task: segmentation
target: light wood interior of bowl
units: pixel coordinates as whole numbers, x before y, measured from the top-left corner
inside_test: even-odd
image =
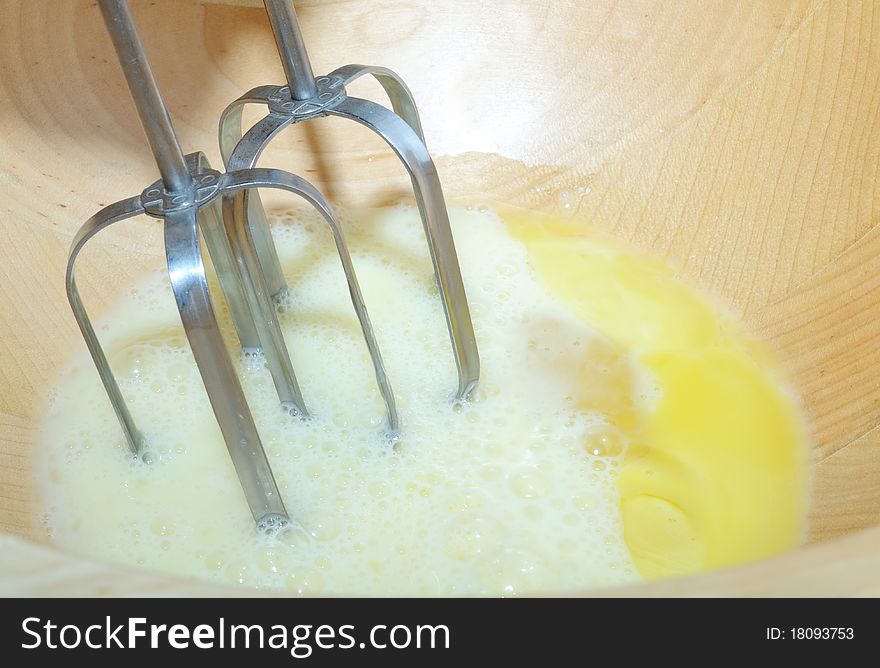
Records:
[[[880,243],[878,181],[880,147],[880,15],[872,2],[803,0],[583,2],[476,0],[309,0],[296,3],[316,71],[324,72],[349,62],[381,64],[398,71],[413,88],[448,197],[470,203],[497,201],[577,217],[675,262],[687,278],[723,299],[778,354],[803,402],[815,443],[814,495],[808,543],[828,541],[880,523]],[[0,6],[0,215],[0,320],[0,387],[0,532],[40,541],[39,506],[29,473],[35,435],[47,390],[80,338],[64,296],[63,274],[68,246],[78,226],[102,205],[138,192],[157,176],[95,4],[87,0],[9,0]],[[250,1],[132,0],[133,9],[185,150],[204,150],[217,166],[216,122],[224,106],[253,85],[283,81],[265,14]],[[262,162],[297,171],[344,205],[376,204],[395,199],[409,187],[402,169],[374,136],[350,123],[326,119],[286,132]],[[96,250],[81,280],[86,289],[111,297],[104,288],[155,265],[157,222],[146,219]],[[853,551],[832,545],[798,551],[791,559],[845,559]],[[26,560],[29,548],[7,538],[4,561]],[[859,555],[880,554],[877,530],[860,539]],[[381,99],[379,87],[359,83],[352,91]]]

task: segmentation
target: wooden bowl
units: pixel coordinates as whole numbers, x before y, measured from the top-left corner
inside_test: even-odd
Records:
[[[806,546],[775,559],[709,574],[617,590],[616,594],[840,595],[880,593],[880,298],[880,95],[879,24],[869,3],[806,0],[670,1],[619,2],[363,0],[297,2],[316,71],[324,72],[351,61],[395,68],[410,83],[422,111],[425,130],[448,194],[455,199],[500,201],[585,219],[640,247],[674,259],[690,280],[717,294],[777,351],[805,405],[815,444],[814,497]],[[138,192],[157,177],[97,9],[90,0],[7,0],[0,8],[0,162],[2,226],[0,384],[0,592],[7,594],[230,594],[230,590],[89,561],[45,544],[31,472],[35,438],[46,395],[66,359],[82,344],[64,295],[63,275],[69,243],[79,224],[102,205]],[[283,81],[265,14],[253,2],[201,3],[191,0],[131,3],[186,151],[203,150],[219,165],[215,124],[224,105],[254,85]],[[334,200],[356,205],[392,200],[408,188],[402,168],[373,135],[351,123],[328,119],[287,133],[262,163],[291,169],[311,179]],[[97,250],[82,274],[87,290],[122,283],[159,259],[156,222],[147,221]]]

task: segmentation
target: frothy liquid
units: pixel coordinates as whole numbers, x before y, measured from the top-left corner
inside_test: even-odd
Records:
[[[90,360],[83,352],[62,377],[45,420],[40,474],[47,508],[46,524],[54,541],[85,554],[174,573],[291,592],[390,595],[510,595],[580,589],[637,580],[640,576],[625,541],[644,541],[639,521],[655,533],[678,520],[642,507],[624,531],[619,478],[629,464],[632,497],[632,461],[644,461],[644,425],[664,399],[664,385],[644,358],[644,349],[598,327],[537,272],[526,242],[493,212],[452,210],[451,217],[482,359],[482,381],[470,405],[452,404],[457,373],[417,211],[402,206],[344,217],[354,261],[401,414],[401,438],[393,448],[383,437],[384,411],[329,231],[315,215],[294,213],[275,221],[273,232],[291,288],[279,311],[285,337],[312,419],[303,422],[283,412],[262,359],[239,356],[235,361],[288,511],[303,526],[276,537],[258,536],[190,353],[164,274],[147,276],[106,314],[99,332],[135,418],[150,444],[152,464],[132,461]],[[635,315],[629,325],[644,334],[655,313]],[[231,350],[238,349],[223,303],[218,306]],[[621,300],[625,281],[608,289],[605,301]],[[620,251],[593,244],[607,259]]]

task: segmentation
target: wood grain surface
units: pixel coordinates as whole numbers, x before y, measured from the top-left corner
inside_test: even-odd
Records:
[[[816,465],[808,547],[763,564],[632,590],[665,594],[877,594],[880,532],[865,528],[880,524],[880,189],[880,3],[870,0],[623,0],[502,2],[498,0],[307,0],[296,3],[316,71],[324,72],[349,62],[383,64],[404,75],[419,103],[427,138],[450,199],[469,203],[502,202],[577,217],[675,262],[684,276],[717,295],[778,352],[809,417],[815,446]],[[64,296],[63,275],[68,245],[78,226],[100,206],[138,192],[157,177],[95,5],[89,0],[7,0],[0,7],[0,294],[0,531],[10,534],[0,542],[0,592],[199,593],[204,585],[187,585],[87,562],[21,540],[41,540],[38,499],[30,478],[33,444],[48,389],[73,348],[82,345]],[[131,3],[185,150],[204,150],[217,165],[216,122],[224,106],[251,86],[283,80],[264,13],[251,1],[135,0]],[[401,166],[369,132],[339,119],[324,119],[284,133],[262,162],[301,173],[343,204],[376,204],[395,199],[409,188]],[[85,258],[81,283],[90,298],[104,304],[115,295],[109,289],[161,262],[158,224],[146,219],[106,238]],[[351,92],[381,99],[379,87],[358,83]],[[39,564],[53,568],[53,579],[40,579]]]

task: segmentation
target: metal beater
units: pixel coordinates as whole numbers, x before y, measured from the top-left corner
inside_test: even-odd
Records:
[[[104,207],[84,224],[74,238],[65,275],[69,302],[133,455],[144,457],[149,447],[130,413],[75,285],[75,262],[81,250],[95,234],[117,222],[145,214],[164,220],[164,237],[169,276],[183,325],[216,417],[254,519],[260,529],[283,527],[290,521],[217,321],[205,271],[200,234],[213,264],[244,350],[264,350],[283,409],[304,418],[308,416],[279,327],[273,299],[286,286],[256,188],[275,188],[299,195],[320,212],[332,231],[352,299],[371,356],[379,388],[386,403],[389,432],[393,435],[399,426],[392,392],[340,226],[324,197],[309,182],[285,171],[253,167],[261,147],[258,128],[281,115],[273,112],[238,141],[234,141],[236,117],[240,131],[241,105],[252,100],[246,96],[232,105],[221,122],[229,166],[225,174],[212,169],[203,153],[183,154],[140,41],[126,0],[97,0],[161,176],[140,194]],[[422,215],[426,226],[456,354],[460,377],[458,397],[464,398],[477,381],[479,367],[476,346],[446,213],[435,171],[420,140],[414,148],[406,143],[413,138],[405,133],[393,146],[418,165],[411,169]],[[281,51],[284,36],[299,35],[291,7],[266,2]],[[401,88],[389,83],[400,99],[393,105],[407,115],[412,128],[419,124],[410,95],[395,76],[388,74]],[[386,113],[379,125],[401,123],[399,117],[373,104]],[[321,100],[327,83],[342,80],[332,78],[326,83],[311,81]],[[270,102],[276,87],[261,87]],[[292,119],[265,135],[265,142]],[[294,26],[294,32],[286,32],[285,24]]]
[[[324,116],[338,116],[355,121],[371,129],[384,139],[401,160],[409,173],[427,239],[447,322],[458,372],[457,400],[465,400],[478,382],[480,370],[478,350],[444,198],[437,171],[426,147],[419,117],[413,96],[401,78],[391,70],[381,67],[354,65],[343,66],[324,76],[315,78],[291,0],[264,0],[287,81],[286,86],[264,85],[250,90],[228,106],[221,116],[219,134],[221,152],[228,171],[253,168],[270,140],[287,126]],[[237,225],[249,230],[262,265],[267,287],[276,298],[285,288],[285,283],[262,204],[255,190],[224,194],[224,206]],[[394,112],[374,102],[346,95],[345,85],[366,74],[372,74],[387,92]],[[278,328],[262,347],[267,359],[279,362],[273,374],[294,376],[291,368],[283,368],[289,361]],[[242,110],[249,103],[265,105],[269,114],[242,134]],[[245,348],[258,348],[258,336],[242,322],[237,331]],[[268,307],[258,320],[274,322],[274,306],[262,301]],[[396,430],[397,420],[392,401],[386,396],[392,429]],[[299,410],[305,414],[305,405],[297,403]]]

